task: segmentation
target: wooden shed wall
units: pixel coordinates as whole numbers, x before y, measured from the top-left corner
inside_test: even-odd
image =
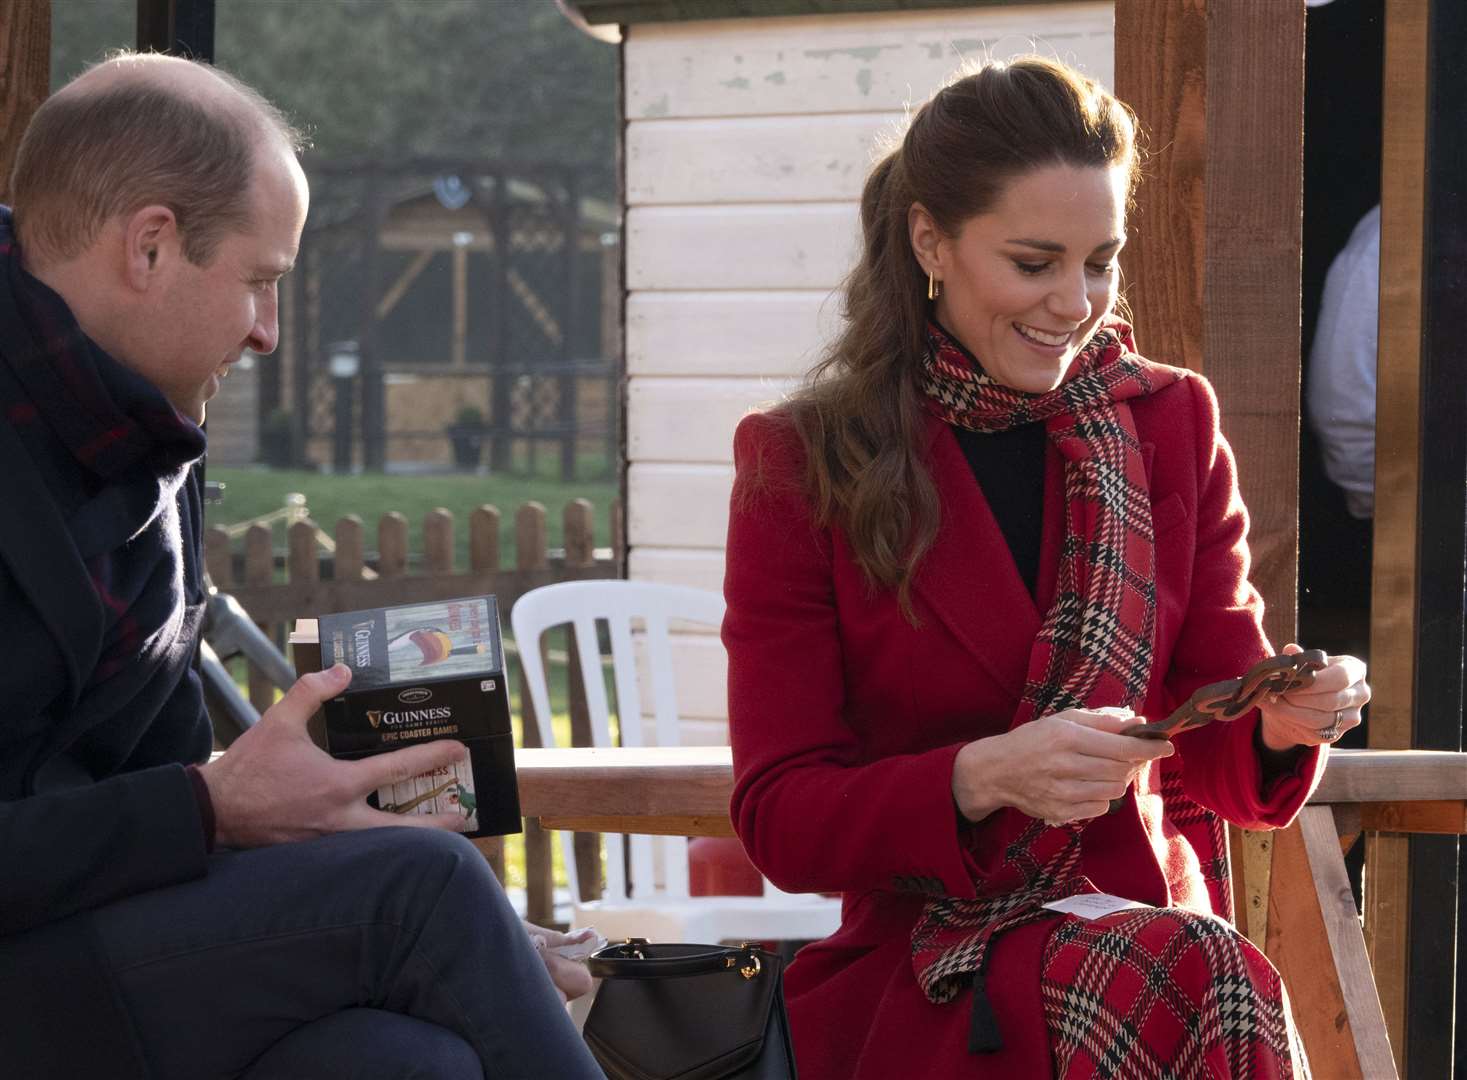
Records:
[[[963,61],[1036,52],[1066,60],[1110,86],[1113,80],[1113,7],[1108,1],[875,14],[642,24],[629,27],[624,45],[626,238],[626,323],[629,576],[721,590],[733,429],[742,414],[783,395],[809,367],[839,320],[838,288],[857,250],[857,201],[881,135],[900,135],[908,109],[941,85]],[[688,741],[724,742],[724,657],[714,637],[689,635],[676,645]]]

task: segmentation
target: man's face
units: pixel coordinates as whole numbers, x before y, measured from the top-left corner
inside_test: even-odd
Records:
[[[245,230],[226,234],[206,266],[197,266],[177,257],[175,270],[161,292],[152,325],[157,338],[140,352],[133,366],[159,388],[179,412],[199,423],[204,419],[206,402],[218,392],[221,380],[246,349],[263,355],[272,352],[278,343],[278,282],[294,263],[308,206],[307,183],[292,155],[283,149],[262,153],[249,197],[253,206],[252,223]]]

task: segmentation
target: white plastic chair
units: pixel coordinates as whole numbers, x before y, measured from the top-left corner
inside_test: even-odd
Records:
[[[558,583],[527,592],[514,606],[510,619],[544,747],[555,747],[548,691],[540,644],[546,629],[572,623],[589,707],[593,745],[611,747],[608,705],[596,625],[598,619],[608,624],[622,746],[676,745],[680,742],[669,625],[673,619],[719,627],[725,606],[720,594],[692,588],[633,581],[607,580]],[[593,925],[611,941],[635,935],[653,941],[808,940],[828,936],[839,924],[839,901],[820,896],[783,893],[765,879],[763,896],[689,896],[686,837],[629,836],[631,876],[629,893],[621,834],[605,834],[607,887],[600,901],[581,902],[571,832],[561,832],[573,910],[572,927]],[[632,620],[643,622],[656,740],[644,738],[643,702],[633,642]],[[655,867],[660,847],[662,880],[656,880]]]

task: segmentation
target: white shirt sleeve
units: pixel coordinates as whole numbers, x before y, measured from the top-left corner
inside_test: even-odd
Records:
[[[1309,376],[1305,395],[1309,419],[1320,440],[1325,473],[1344,490],[1349,512],[1362,520],[1373,516],[1374,462],[1379,283],[1380,209],[1378,205],[1362,218],[1328,271],[1317,328],[1310,354]]]

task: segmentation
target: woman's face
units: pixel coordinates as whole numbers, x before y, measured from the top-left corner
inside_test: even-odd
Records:
[[[1033,393],[1046,392],[1062,383],[1071,363],[1116,300],[1118,280],[1116,257],[1124,243],[1127,172],[1124,168],[1057,165],[1034,170],[1012,179],[991,209],[964,222],[956,236],[944,236],[919,203],[910,214],[912,243],[919,262],[942,282],[935,308],[936,319],[976,357],[990,376],[1010,388]]]

